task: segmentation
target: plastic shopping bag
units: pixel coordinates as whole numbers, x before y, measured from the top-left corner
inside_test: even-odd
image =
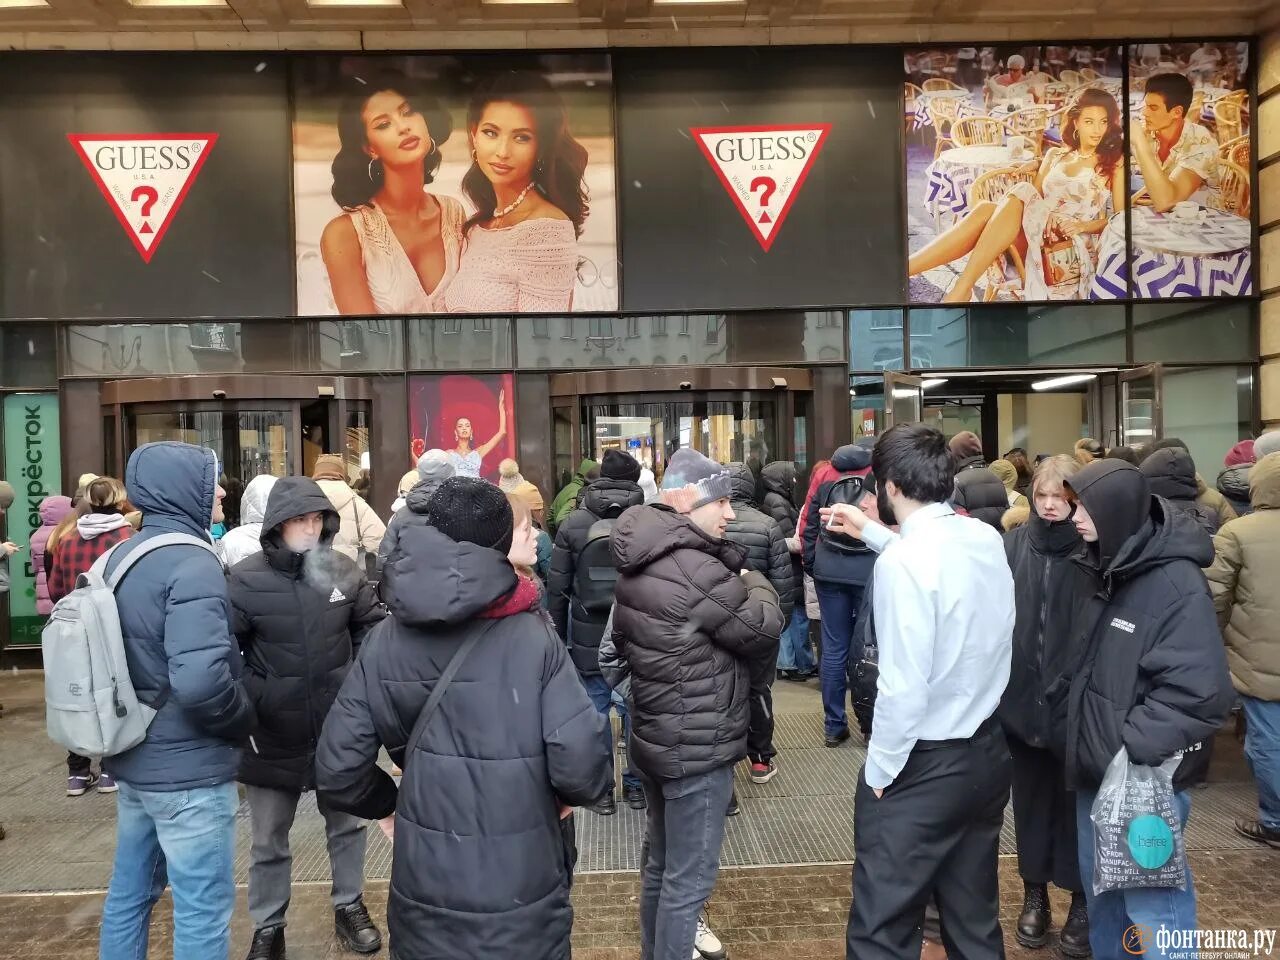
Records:
[[[1188,870],[1180,817],[1171,779],[1181,759],[1180,753],[1157,768],[1135,764],[1129,761],[1126,749],[1122,747],[1110,763],[1091,809],[1094,839],[1093,893],[1097,895],[1107,891],[1140,888],[1187,888]]]

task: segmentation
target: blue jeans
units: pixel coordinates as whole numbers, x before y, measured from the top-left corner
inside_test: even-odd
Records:
[[[239,802],[235,783],[169,792],[143,791],[120,781],[117,797],[117,843],[113,869],[102,917],[99,960],[144,960],[147,954],[150,916],[154,905],[168,884],[172,888],[174,925],[173,960],[220,960],[227,957],[230,944],[230,923],[235,901],[233,875],[235,815]]]
[[[698,918],[715,885],[729,802],[733,788],[733,764],[702,774],[669,781],[645,781],[644,786],[648,804],[647,829],[641,855],[642,883],[640,910],[642,960],[689,960],[693,950]]]
[[[864,586],[816,580],[816,590],[820,608],[823,645],[820,671],[825,731],[829,735],[838,734],[848,728],[845,703],[848,689],[848,675],[851,663],[861,653],[852,649],[855,623],[862,601]]]
[[[590,699],[597,710],[606,720],[604,735],[609,754],[611,767],[615,761],[612,725],[608,722],[611,705],[617,709],[623,725],[623,741],[627,748],[626,763],[622,776],[623,785],[627,788],[641,788],[641,782],[634,772],[631,764],[629,751],[630,733],[630,717],[624,701],[620,698],[614,699],[612,691],[601,674],[580,677]]]
[[[808,635],[810,621],[802,599],[796,603],[789,624],[782,634],[776,666],[778,670],[797,670],[807,673],[813,670],[816,662],[809,648]]]
[[[1193,931],[1197,928],[1195,891],[1188,864],[1187,889],[1165,888],[1132,889],[1093,894],[1094,859],[1094,832],[1090,813],[1097,791],[1081,789],[1077,793],[1077,830],[1081,880],[1087,900],[1090,943],[1094,960],[1133,960],[1133,953],[1125,950],[1125,932],[1135,925],[1154,935],[1163,927],[1167,930]],[[1166,960],[1175,953],[1182,960],[1188,960],[1187,950],[1177,947],[1161,951],[1158,938],[1152,936],[1142,955],[1143,960]],[[1176,796],[1184,831],[1192,800],[1186,792],[1179,792]]]
[[[1246,720],[1245,753],[1257,783],[1259,798],[1259,818],[1262,825],[1272,830],[1280,831],[1280,702],[1267,701],[1245,696],[1242,700]]]

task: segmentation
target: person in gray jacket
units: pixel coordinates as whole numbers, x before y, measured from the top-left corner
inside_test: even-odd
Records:
[[[378,551],[379,568],[383,566],[391,559],[407,526],[419,526],[428,524],[427,515],[427,504],[444,481],[454,476],[455,470],[445,450],[433,449],[425,452],[417,461],[417,470],[420,478],[417,484],[406,494],[405,505],[392,516]]]

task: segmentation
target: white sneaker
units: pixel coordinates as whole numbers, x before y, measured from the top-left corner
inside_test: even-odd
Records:
[[[704,915],[699,915],[695,940],[694,956],[691,960],[726,960],[727,954],[723,944],[710,928]]]

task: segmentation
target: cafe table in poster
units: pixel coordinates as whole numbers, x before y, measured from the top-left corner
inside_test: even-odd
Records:
[[[5,517],[5,534],[7,539],[19,545],[21,549],[8,559],[9,577],[8,607],[9,611],[8,647],[38,647],[44,620],[36,611],[36,584],[30,547],[31,536],[40,528],[40,507],[45,497],[58,494],[61,476],[58,398],[55,393],[14,393],[4,397],[4,478],[13,486],[15,498]]]

